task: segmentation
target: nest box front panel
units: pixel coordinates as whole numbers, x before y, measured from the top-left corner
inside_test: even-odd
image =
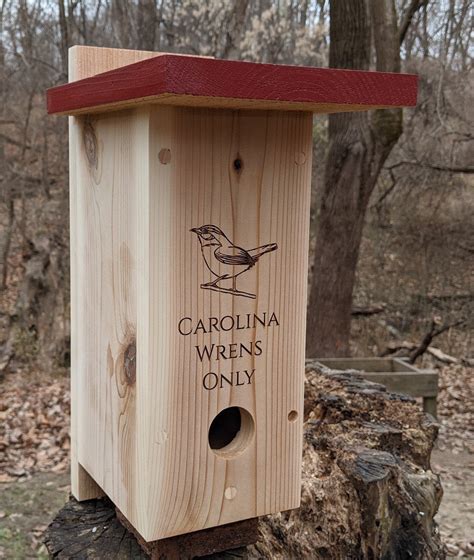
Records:
[[[137,397],[141,413],[137,419],[143,455],[146,513],[140,523],[147,538],[161,538],[299,506],[302,433],[304,353],[312,132],[312,115],[305,113],[221,110],[156,106],[150,109],[149,165],[148,236],[140,259],[138,291],[143,311],[137,315]]]
[[[79,499],[87,499],[105,492],[146,540],[155,540],[299,506],[303,408],[304,343],[306,303],[312,125],[311,114],[149,106],[135,110],[71,119],[71,154],[72,426],[73,494]]]

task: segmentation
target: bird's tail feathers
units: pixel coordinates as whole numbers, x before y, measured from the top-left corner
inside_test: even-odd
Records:
[[[275,243],[270,243],[250,250],[250,251],[247,252],[255,259],[257,259],[266,253],[274,251],[278,249],[278,245]]]

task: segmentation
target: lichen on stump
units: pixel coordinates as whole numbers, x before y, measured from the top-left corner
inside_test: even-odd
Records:
[[[301,508],[260,519],[258,544],[212,558],[284,559],[371,560],[436,560],[446,558],[434,518],[442,496],[440,478],[430,470],[430,456],[438,431],[438,424],[410,397],[387,392],[384,386],[364,380],[358,372],[336,372],[315,363],[307,368],[305,395],[305,420],[302,495]],[[106,500],[96,500],[80,504],[71,500],[59,513],[46,532],[46,545],[54,558],[126,559],[150,557],[141,549],[133,535],[120,524],[111,503]],[[173,558],[168,555],[160,555],[158,545],[152,551],[152,558]],[[218,527],[213,537],[219,540]]]

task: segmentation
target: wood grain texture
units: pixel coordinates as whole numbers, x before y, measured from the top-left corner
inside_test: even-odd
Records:
[[[125,49],[113,49],[78,45],[69,48],[69,81],[70,83],[89,78],[102,73],[111,71],[127,65],[133,64],[147,59],[162,56],[163,53]]]
[[[145,51],[137,50],[97,47],[78,45],[69,48],[69,83],[88,78],[145,60],[169,54],[162,52]],[[213,58],[211,57],[193,57],[196,58]],[[185,57],[190,55],[180,55]]]
[[[206,560],[226,560],[247,559],[247,546],[256,542],[259,535],[257,519],[247,520],[228,525],[148,543],[144,542],[109,499],[90,500],[78,503],[73,497],[61,508],[46,530],[44,536],[44,542],[52,559],[63,560],[79,559],[96,560],[187,560],[205,556]]]
[[[97,299],[93,303],[85,298],[83,281],[88,282],[84,274],[92,274],[91,270],[85,272],[85,267],[92,266],[93,252],[100,251],[101,247],[87,247],[83,244],[88,240],[84,233],[84,228],[88,228],[89,210],[97,208],[88,197],[95,194],[87,185],[92,182],[92,189],[97,187],[94,175],[98,175],[98,155],[100,148],[94,135],[94,129],[89,121],[80,121],[74,117],[69,118],[70,186],[71,284],[71,391],[73,395],[84,394],[87,377],[84,373],[84,367],[99,367],[99,363],[93,362],[93,366],[82,353],[89,348],[84,342],[87,338],[89,325],[87,321],[92,318],[92,309],[84,309],[84,305],[97,305],[99,295],[90,295]],[[69,50],[69,78],[71,82],[155,55],[151,52],[76,46]],[[71,402],[71,481],[72,493],[77,499],[84,500],[102,496],[104,492],[79,462],[80,453],[79,448],[80,442],[87,442],[88,435],[87,428],[83,421],[84,411],[80,410],[81,400],[73,398]],[[93,379],[97,372],[89,371],[88,377]],[[101,274],[97,272],[99,279]]]
[[[420,371],[417,367],[407,362],[407,361],[396,358],[364,357],[363,358],[352,357],[348,358],[322,358],[317,360],[333,369],[347,370],[348,369],[355,369],[367,372],[393,372],[397,371],[404,372],[416,372]],[[309,361],[313,361],[315,359],[308,359]]]
[[[204,557],[208,560],[234,560],[238,558],[247,559],[246,547],[255,544],[259,538],[259,518],[249,519],[203,530],[149,542],[144,541],[122,513],[116,509],[117,520],[128,530],[129,535],[133,534],[140,546],[150,560],[192,560],[196,558]]]
[[[71,211],[73,351],[72,355],[73,445],[73,494],[83,500],[103,490],[145,539],[150,541],[299,507],[302,438],[304,350],[312,133],[311,113],[217,110],[163,106],[149,106],[126,111],[71,118]],[[218,226],[235,245],[258,255],[257,248],[267,248],[256,262],[232,284],[232,279],[208,286],[215,277],[206,265],[195,229],[207,224]],[[230,407],[241,407],[252,419],[249,427],[243,424],[230,448],[211,450],[207,433],[217,413]],[[228,274],[229,264],[217,263],[217,275]],[[205,376],[211,373],[217,380],[214,387],[205,385]],[[252,322],[255,313],[267,325]]]
[[[422,397],[427,398],[436,397],[438,392],[438,373],[433,370],[421,370],[410,364],[405,361],[395,358],[326,358],[322,359],[316,359],[316,361],[334,370],[356,370],[362,373],[365,378],[371,381],[385,385],[389,390],[404,393],[414,397]]]
[[[122,109],[131,105],[154,103],[216,107],[331,112],[365,110],[373,108],[412,106],[416,105],[417,87],[417,77],[413,75],[302,67],[222,60],[168,54],[150,59],[151,53],[147,53],[147,59],[91,77],[47,90],[48,113],[71,114]]]
[[[150,116],[150,254],[143,261],[151,267],[141,276],[149,282],[142,290],[150,293],[149,317],[141,317],[149,328],[147,346],[143,350],[145,372],[163,371],[166,375],[154,374],[143,390],[163,397],[168,407],[159,407],[144,394],[143,434],[150,429],[166,438],[166,445],[142,445],[149,453],[146,463],[156,480],[147,490],[147,497],[155,507],[153,526],[161,535],[189,531],[299,506],[300,489],[301,417],[293,423],[287,419],[292,409],[301,412],[303,393],[304,340],[312,125],[311,114],[238,112],[164,107],[154,107]],[[236,245],[249,249],[271,243],[279,245],[276,251],[263,256],[252,270],[238,278],[238,288],[243,292],[256,294],[256,300],[199,288],[212,278],[191,228],[205,224],[217,224]],[[248,450],[231,460],[215,456],[208,446],[207,433],[212,420],[221,409],[239,405],[251,413],[257,427]],[[181,336],[177,330],[178,322],[186,316],[185,332],[202,319],[206,326],[210,317],[245,317],[259,315],[275,313],[280,326],[225,330],[230,323],[228,318],[219,331]],[[227,382],[213,390],[203,390],[204,377],[210,372],[226,374],[255,370],[252,383],[231,387]],[[255,343],[261,341],[262,354],[229,359],[231,345]],[[227,359],[219,358],[215,349],[212,359],[198,360],[197,349],[214,345],[226,348]],[[171,162],[164,166],[156,155],[164,148],[171,150]],[[226,490],[235,488],[237,496],[226,500]],[[155,464],[167,465],[157,474]],[[235,159],[240,161],[240,170],[235,169]]]
[[[433,397],[437,395],[438,391],[438,374],[434,372],[428,372],[420,371],[416,373],[407,372],[403,373],[386,373],[382,372],[376,373],[365,373],[363,374],[366,379],[385,385],[389,390],[406,394],[415,397]]]
[[[75,215],[71,244],[74,248],[73,284],[74,350],[72,360],[74,397],[73,444],[78,462],[109,496],[114,496],[117,506],[131,511],[136,506],[134,491],[138,474],[136,459],[136,335],[137,313],[136,258],[139,230],[139,189],[130,189],[130,185],[144,183],[139,179],[147,140],[147,117],[129,113],[96,122],[86,118],[71,124],[72,133],[78,140],[71,149],[77,163],[75,197],[70,209]],[[84,499],[83,491],[72,489],[78,499]]]

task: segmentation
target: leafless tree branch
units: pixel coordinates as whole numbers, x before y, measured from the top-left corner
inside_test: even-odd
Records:
[[[405,39],[407,31],[416,12],[423,6],[428,4],[429,0],[412,0],[406,11],[403,15],[402,20],[399,27],[399,43],[401,47]]]

